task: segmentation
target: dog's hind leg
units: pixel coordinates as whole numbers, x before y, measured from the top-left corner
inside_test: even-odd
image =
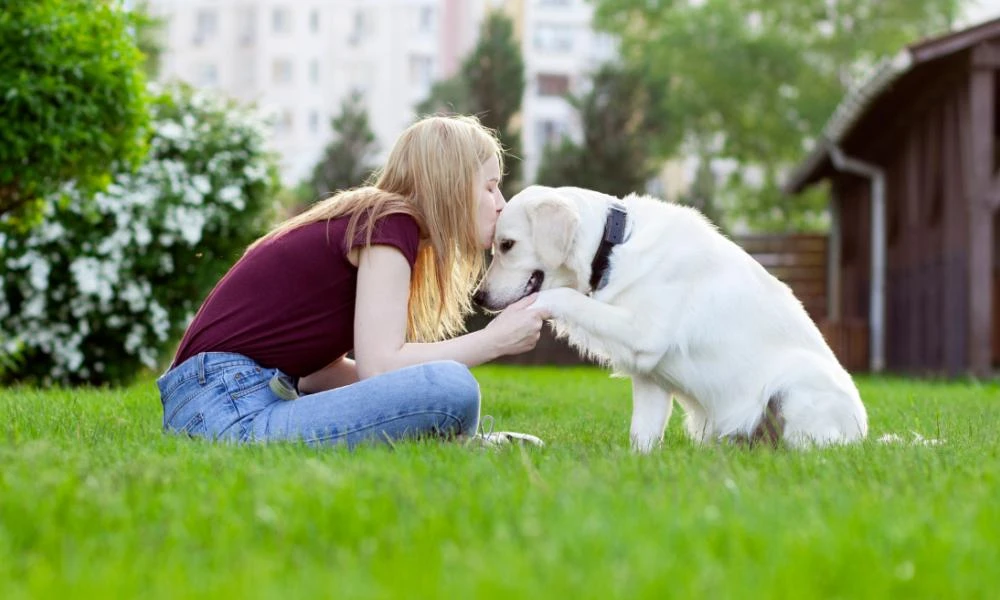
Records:
[[[675,394],[674,396],[684,413],[684,422],[685,428],[690,438],[697,443],[707,443],[712,437],[714,429],[705,410],[699,403],[681,394]]]
[[[783,394],[782,413],[785,425],[782,438],[790,447],[799,448],[856,442],[867,435],[867,418],[865,410],[859,399],[838,390],[810,390],[806,389]]]
[[[630,437],[632,449],[641,453],[648,453],[661,443],[666,425],[672,412],[673,402],[670,392],[662,388],[650,379],[641,376],[633,375],[632,380],[633,408],[630,432]]]

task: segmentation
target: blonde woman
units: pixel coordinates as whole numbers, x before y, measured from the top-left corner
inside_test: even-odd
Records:
[[[500,313],[485,329],[455,337],[471,307],[471,296],[483,270],[484,252],[491,246],[496,219],[506,203],[499,189],[504,155],[494,134],[471,117],[427,117],[408,128],[395,143],[384,167],[371,186],[341,192],[285,222],[252,244],[209,294],[180,342],[172,367],[157,381],[163,405],[165,430],[212,439],[235,441],[301,440],[311,444],[348,444],[426,436],[458,437],[476,434],[480,409],[479,386],[468,368],[504,355],[526,352],[536,345],[546,312],[531,308],[532,296]]]

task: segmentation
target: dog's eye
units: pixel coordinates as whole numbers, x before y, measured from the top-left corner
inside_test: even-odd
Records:
[[[500,242],[499,248],[502,253],[505,253],[512,249],[515,243],[513,240],[506,239]]]

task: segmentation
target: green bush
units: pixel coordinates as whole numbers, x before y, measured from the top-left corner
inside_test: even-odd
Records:
[[[114,164],[136,166],[145,152],[141,144],[148,115],[142,56],[131,32],[134,19],[112,0],[0,0],[0,191],[0,215],[34,203],[72,180],[79,189],[97,191],[109,182]]]
[[[106,191],[90,195],[71,185],[46,201],[43,223],[29,231],[10,226],[10,219],[0,218],[0,356],[0,382],[17,381],[102,384],[126,382],[145,366],[152,368],[177,339],[205,296],[224,271],[269,224],[277,182],[274,157],[265,150],[265,127],[251,111],[178,85],[157,96],[152,107],[153,128],[148,159],[134,172],[120,172]]]

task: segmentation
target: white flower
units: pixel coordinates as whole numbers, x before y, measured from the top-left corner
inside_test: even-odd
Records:
[[[136,243],[143,248],[149,245],[152,240],[152,234],[146,223],[142,222],[137,222],[135,225],[134,238]],[[162,255],[168,257],[170,255]]]
[[[174,141],[180,139],[184,132],[182,127],[176,123],[171,121],[161,122],[155,124],[157,135],[162,138]]]
[[[228,204],[239,210],[243,210],[245,207],[245,202],[242,194],[242,190],[236,185],[229,185],[220,190],[218,194],[218,197],[221,202]]]
[[[44,316],[46,304],[44,295],[36,295],[31,297],[29,301],[22,306],[21,313],[23,317],[31,319],[39,318]]]
[[[160,270],[165,274],[171,274],[174,270],[174,262],[172,256],[169,254],[165,253],[160,255]]]
[[[166,310],[155,301],[151,301],[149,307],[149,313],[151,318],[151,322],[154,334],[159,341],[166,341],[169,331],[170,326],[169,315]]]
[[[99,278],[100,266],[99,261],[93,257],[85,256],[87,257],[79,257],[71,262],[70,266],[70,270],[74,277],[78,290],[84,294],[91,294],[96,295],[100,288],[100,282]]]
[[[194,246],[201,240],[203,228],[206,221],[205,215],[201,212],[193,207],[181,206],[173,206],[168,209],[166,216],[165,223],[166,228],[179,234],[182,239],[190,246]]]
[[[211,182],[207,176],[199,174],[192,177],[191,182],[192,187],[200,194],[205,195],[211,191]]]
[[[139,284],[133,280],[126,283],[125,287],[120,294],[120,298],[124,300],[128,305],[131,312],[136,313],[142,313],[146,308],[146,298],[150,295],[150,291],[148,282],[144,281]]]
[[[48,262],[39,254],[33,251],[30,251],[24,255],[28,259],[29,277],[29,281],[31,285],[35,290],[44,291],[48,288],[48,280],[51,268]]]
[[[243,171],[243,175],[247,178],[250,183],[256,183],[266,180],[267,170],[263,165],[257,164],[252,164],[244,167]]]

